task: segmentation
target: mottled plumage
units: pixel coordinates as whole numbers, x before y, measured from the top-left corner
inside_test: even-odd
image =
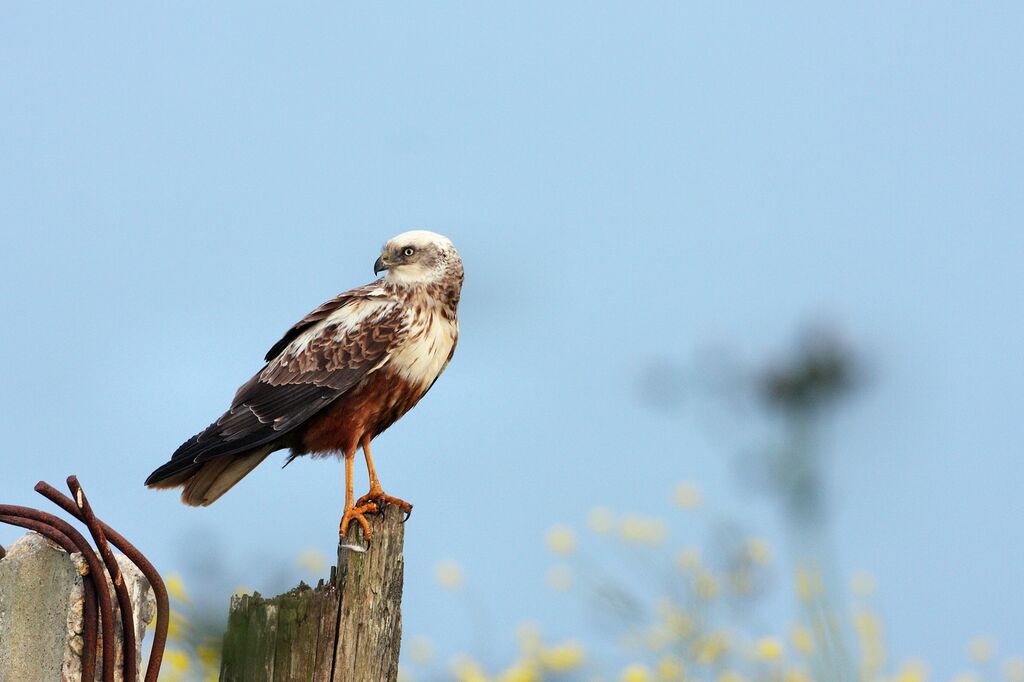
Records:
[[[183,486],[182,501],[194,506],[212,503],[275,450],[291,448],[290,459],[304,454],[345,456],[349,483],[345,516],[362,520],[359,512],[352,510],[350,470],[352,458],[360,446],[364,447],[371,476],[371,499],[407,504],[380,491],[369,453],[369,441],[411,409],[433,384],[452,358],[458,337],[457,309],[463,277],[462,261],[449,239],[431,232],[417,231],[399,235],[385,245],[374,271],[387,270],[386,276],[368,285],[347,291],[318,307],[288,330],[265,356],[266,365],[237,391],[229,409],[210,426],[181,445],[168,462],[152,473],[145,485],[159,488]]]

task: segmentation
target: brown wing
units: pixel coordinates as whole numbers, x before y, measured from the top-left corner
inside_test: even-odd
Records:
[[[215,458],[239,454],[272,443],[304,423],[381,365],[405,335],[405,310],[396,300],[373,294],[380,291],[372,286],[346,292],[318,308],[292,327],[267,355],[268,364],[238,390],[230,408],[215,422],[180,446],[169,461],[151,474],[146,484],[151,485]]]
[[[265,361],[269,363],[281,353],[294,339],[317,323],[325,319],[340,308],[355,299],[372,297],[380,290],[376,284],[372,284],[347,291],[324,303],[311,312],[285,332],[281,339],[272,346],[265,356]]]

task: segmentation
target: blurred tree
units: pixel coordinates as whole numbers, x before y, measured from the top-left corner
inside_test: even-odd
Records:
[[[856,680],[855,667],[850,655],[850,638],[836,609],[838,584],[834,549],[828,525],[829,506],[828,454],[822,434],[836,408],[863,386],[862,362],[834,330],[821,326],[807,326],[798,336],[793,348],[779,361],[766,361],[747,367],[721,352],[703,354],[689,370],[662,359],[651,367],[641,379],[641,394],[647,403],[669,410],[688,402],[693,404],[718,403],[713,414],[730,419],[732,433],[757,430],[760,443],[744,446],[738,469],[742,481],[754,481],[778,501],[792,546],[791,561],[801,605],[815,641],[813,665],[817,679]]]

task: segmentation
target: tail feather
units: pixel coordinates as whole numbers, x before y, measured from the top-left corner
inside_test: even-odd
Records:
[[[236,455],[219,457],[202,463],[197,463],[170,476],[146,483],[152,488],[171,488],[183,486],[181,497],[183,503],[192,506],[206,506],[214,502],[254,469],[275,449],[266,446],[246,453]]]

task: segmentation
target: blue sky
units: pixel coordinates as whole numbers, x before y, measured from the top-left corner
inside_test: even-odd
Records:
[[[594,504],[668,515],[673,481],[698,480],[714,503],[779,541],[775,510],[737,485],[729,461],[687,420],[649,411],[637,397],[636,376],[657,357],[685,361],[708,344],[726,344],[753,358],[784,348],[803,319],[832,319],[871,356],[872,386],[835,425],[833,526],[843,568],[875,571],[894,652],[927,658],[943,676],[961,669],[966,638],[990,631],[1006,650],[1024,652],[1021,529],[1024,254],[1023,7],[1017,3],[588,3],[274,4],[190,2],[169,6],[53,7],[8,3],[0,12],[0,215],[4,359],[2,491],[5,502],[36,503],[30,486],[76,472],[107,517],[167,571],[182,565],[184,539],[199,531],[223,540],[226,557],[258,587],[272,565],[313,546],[331,551],[342,499],[342,466],[302,460],[282,472],[270,461],[214,507],[192,510],[140,483],[183,440],[216,417],[282,331],[324,298],[369,280],[380,244],[404,229],[429,228],[451,235],[467,262],[461,340],[454,362],[423,403],[378,441],[375,452],[384,486],[417,504],[408,534],[406,632],[468,643],[465,627],[454,622],[439,634],[435,615],[451,603],[433,584],[432,567],[441,558],[459,559],[489,604],[497,632],[510,641],[515,622],[534,618],[556,633],[583,630],[568,602],[544,592],[543,532],[553,522],[580,523]],[[780,623],[790,611],[781,597],[769,607]]]

